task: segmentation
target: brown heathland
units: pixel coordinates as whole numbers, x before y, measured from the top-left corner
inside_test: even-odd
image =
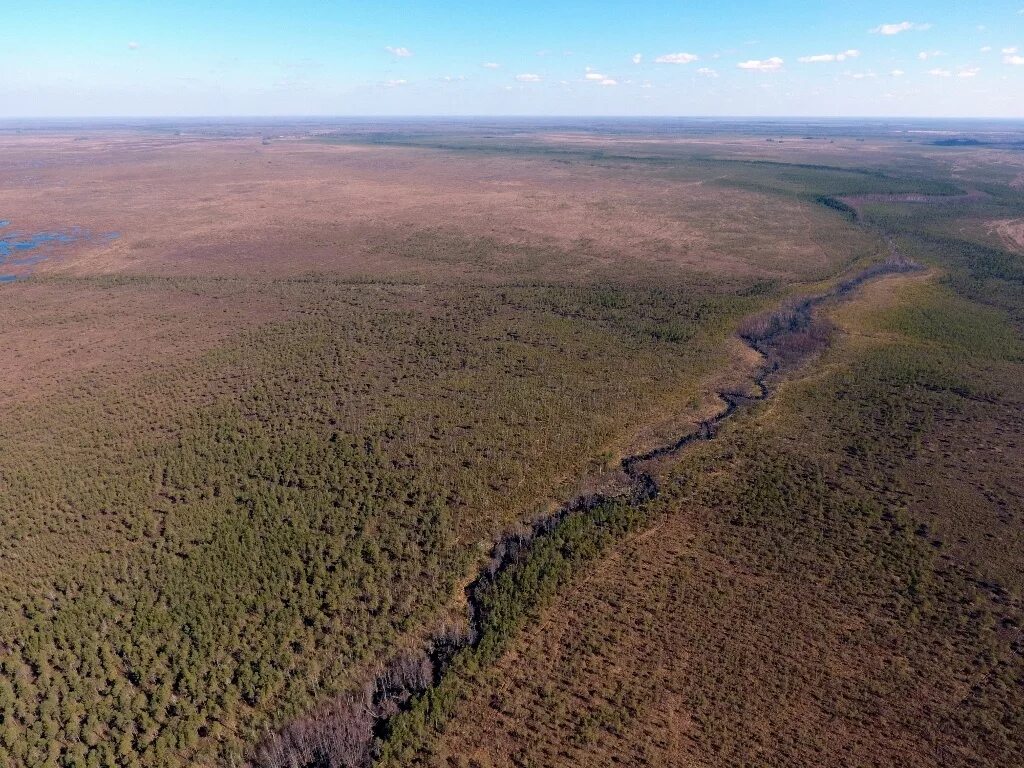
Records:
[[[345,276],[457,279],[461,276],[563,279],[608,275],[624,268],[642,275],[688,270],[720,275],[798,277],[809,272],[827,273],[850,247],[863,247],[863,237],[852,228],[838,234],[827,212],[763,194],[710,184],[696,172],[676,180],[642,166],[606,165],[493,155],[479,157],[430,150],[285,141],[264,145],[256,139],[0,138],[0,210],[22,230],[47,230],[74,226],[121,235],[111,243],[83,242],[38,266],[45,273],[281,276],[325,271]]]
[[[1024,543],[1018,535],[1023,484],[1020,361],[1001,361],[992,349],[981,351],[973,376],[986,395],[955,402],[904,390],[902,404],[880,400],[892,383],[867,384],[889,348],[912,357],[918,344],[932,354],[936,340],[917,338],[907,306],[933,318],[978,313],[934,288],[934,275],[889,278],[864,287],[864,295],[835,313],[845,338],[818,369],[785,389],[705,460],[695,475],[682,462],[686,490],[649,529],[621,544],[555,599],[463,704],[429,752],[429,765],[478,767],[611,765],[652,766],[1003,765],[1024,734],[1015,709],[1022,680],[1020,574]],[[873,421],[896,434],[904,418],[921,439],[920,449],[871,437]],[[846,415],[836,396],[860,409]]]
[[[5,234],[85,230],[81,238],[40,249],[41,260],[3,270],[28,279],[0,285],[0,341],[8,364],[0,376],[0,507],[0,763],[163,768],[241,763],[262,736],[363,683],[391,654],[465,618],[461,591],[497,539],[614,474],[618,456],[667,442],[721,405],[716,392],[735,389],[761,361],[734,334],[744,316],[836,280],[845,269],[889,254],[882,228],[917,218],[948,219],[938,205],[891,211],[876,229],[857,221],[832,195],[956,194],[949,172],[994,189],[1020,171],[996,152],[904,147],[902,141],[674,140],[532,133],[438,138],[323,135],[281,139],[158,130],[0,135],[0,212]],[[693,467],[670,467],[665,515],[562,594],[459,712],[435,753],[454,762],[556,764],[822,763],[887,756],[922,761],[921,740],[958,749],[925,715],[964,696],[971,664],[1006,686],[1005,639],[989,626],[990,593],[929,591],[931,535],[959,570],[1005,580],[1014,573],[1019,417],[1006,402],[1017,372],[1016,343],[997,311],[916,293],[905,316],[873,286],[860,316],[836,315],[847,334],[815,373],[731,431]],[[1014,263],[988,251],[972,257],[982,276],[962,279],[965,292],[1014,298]],[[981,356],[979,391],[927,378],[944,364],[948,332],[960,333],[956,355]],[[892,394],[906,382],[925,381],[912,415],[928,412],[927,431],[906,438],[904,400]],[[977,221],[1021,219],[1011,197],[990,194]],[[913,488],[913,477],[942,471],[954,478],[934,490]],[[929,524],[921,536],[887,513],[889,505]],[[1001,539],[998,555],[987,559],[977,527]],[[952,230],[940,229],[909,243],[925,250]],[[982,606],[977,613],[950,609],[945,594]],[[935,616],[968,626],[943,636]],[[970,452],[960,450],[975,429],[987,434]],[[969,513],[941,511],[950,498]]]

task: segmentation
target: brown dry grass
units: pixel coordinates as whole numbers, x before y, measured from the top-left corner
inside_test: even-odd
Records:
[[[118,137],[0,137],[0,210],[23,231],[82,226],[94,232],[120,232],[113,243],[83,242],[39,266],[40,271],[78,274],[121,273],[179,275],[238,274],[276,276],[325,271],[346,275],[451,279],[465,274],[560,279],[629,270],[650,274],[696,271],[719,275],[798,277],[836,265],[843,247],[861,242],[861,235],[802,203],[708,184],[699,175],[675,181],[644,167],[614,167],[497,155],[478,156],[431,150],[282,141],[266,146],[253,139],[205,139]],[[446,253],[468,244],[479,260],[454,271]],[[540,250],[532,261],[519,258],[522,249]]]
[[[751,383],[758,369],[764,362],[764,357],[738,338],[731,337],[723,342],[731,364],[722,366],[700,383],[700,391],[694,391],[689,402],[663,417],[637,426],[621,452],[622,456],[642,454],[671,443],[681,435],[695,431],[702,421],[708,420],[721,411],[725,404],[721,396],[721,392],[756,394]]]
[[[595,567],[586,582],[566,591],[538,624],[531,628],[501,662],[485,695],[467,706],[473,717],[453,723],[438,754],[438,764],[493,766],[692,765],[697,745],[683,684],[693,653],[679,641],[687,632],[686,622],[693,618],[681,609],[688,596],[679,569],[713,572],[714,563],[698,564],[694,515],[684,512],[632,539]],[[644,739],[633,729],[638,722],[644,722]]]
[[[715,185],[699,178],[669,179],[645,167],[611,167],[508,156],[474,156],[431,150],[284,141],[265,146],[256,139],[210,139],[119,133],[78,136],[0,136],[0,211],[19,232],[44,231],[79,226],[93,233],[118,232],[117,240],[86,239],[54,249],[35,269],[40,276],[61,275],[67,282],[31,281],[1,287],[0,337],[9,361],[0,375],[0,398],[7,402],[69,386],[82,375],[105,367],[127,378],[163,360],[187,358],[215,346],[232,334],[300,311],[267,282],[325,272],[343,278],[431,281],[564,280],[666,281],[697,273],[724,278],[805,278],[836,267],[865,237],[827,212],[790,200]],[[674,417],[624,440],[632,447],[655,440],[678,420]],[[145,276],[112,287],[78,279],[96,276]],[[714,405],[714,397],[693,405],[699,413]],[[221,276],[243,278],[238,281],[208,282]]]
[[[656,527],[624,544],[614,555],[597,564],[586,581],[567,591],[500,664],[484,694],[466,705],[467,715],[452,724],[436,754],[436,765],[465,766],[690,766],[735,765],[734,743],[743,743],[751,765],[869,765],[882,754],[892,764],[917,765],[918,735],[897,720],[837,718],[840,703],[829,698],[861,677],[881,678],[906,664],[898,648],[828,639],[870,633],[866,623],[823,591],[791,580],[767,579],[741,562],[710,552],[701,540],[703,510],[681,508]],[[937,691],[920,690],[921,701],[909,705],[921,717],[944,697]],[[716,709],[719,698],[729,724],[708,722],[706,711]],[[801,762],[775,762],[782,743],[802,758]]]

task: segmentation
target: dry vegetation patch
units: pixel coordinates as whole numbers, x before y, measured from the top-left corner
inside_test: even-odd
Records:
[[[394,649],[412,646],[459,611],[462,587],[500,533],[533,520],[625,453],[687,429],[757,362],[730,337],[742,317],[886,251],[883,240],[819,200],[822,194],[903,191],[919,182],[826,163],[853,161],[852,142],[800,162],[792,148],[726,141],[672,147],[570,146],[388,146],[352,140],[272,140],[126,131],[109,135],[0,137],[0,217],[25,232],[78,227],[116,239],[83,238],[47,252],[33,279],[0,286],[0,338],[9,362],[0,384],[0,764],[166,767],[238,763],[263,734],[351,691]],[[451,757],[588,762],[589,755],[636,764],[691,758],[730,764],[781,755],[812,764],[820,756],[913,752],[929,707],[948,704],[948,685],[927,669],[914,678],[923,629],[936,615],[906,593],[908,567],[926,573],[916,537],[876,511],[893,500],[884,483],[906,481],[883,457],[914,444],[906,410],[853,376],[809,385],[773,426],[751,420],[751,443],[736,429],[728,448],[708,454],[699,480],[684,473],[661,528],[628,541],[591,581],[579,582],[526,639],[461,713],[472,725],[497,712],[496,725],[436,748]],[[971,405],[928,435],[943,457],[926,466],[967,473],[973,461],[949,459],[974,423],[997,424],[967,504],[1012,503],[1015,417]],[[921,337],[924,352],[941,346],[1002,361],[984,397],[1016,380],[1006,335],[924,312],[896,316],[888,304],[871,343]],[[590,540],[586,531],[549,556],[557,564],[634,526],[633,508]],[[979,294],[1015,271],[1003,253],[983,252],[968,284]],[[933,655],[964,686],[969,633]],[[867,522],[848,532],[825,491],[838,489]],[[743,522],[752,495],[796,516]],[[996,654],[972,662],[1005,686],[1016,667]],[[987,687],[966,711],[983,717],[1006,697]],[[863,688],[894,675],[908,704]],[[965,536],[984,515],[965,515],[949,530]],[[1014,567],[1016,539],[1008,538],[999,573]],[[834,748],[817,735],[827,722],[841,734]],[[823,455],[834,462],[827,482],[813,470]],[[881,740],[878,717],[903,717]],[[882,160],[901,156],[888,145],[869,148]],[[831,372],[860,369],[839,355]],[[955,549],[958,567],[981,549]],[[846,487],[841,468],[864,483]]]
[[[27,338],[51,339],[55,352],[31,360],[40,384],[14,380],[0,422],[0,501],[7,512],[1,541],[2,664],[14,687],[0,690],[4,757],[27,763],[48,758],[115,765],[210,764],[238,759],[269,723],[279,724],[355,684],[380,656],[446,617],[456,587],[498,532],[543,510],[546,497],[564,495],[597,457],[617,444],[630,426],[686,404],[703,378],[729,359],[721,341],[729,326],[765,297],[624,286],[387,284],[311,278],[274,281],[144,278],[37,280],[5,287],[26,302],[12,302],[5,319],[14,350]],[[70,291],[75,301],[59,303],[59,291]]]
[[[100,278],[93,280],[35,280],[0,288],[0,345],[5,350],[6,364],[0,372],[0,402],[9,407],[13,401],[65,388],[87,376],[131,378],[148,369],[196,357],[243,329],[284,317],[288,300],[277,293],[243,281],[225,281],[215,286],[188,281]]]
[[[998,235],[1009,248],[1020,252],[1024,252],[1024,219],[1017,219],[1015,220],[1007,220],[994,222],[993,225]]]
[[[250,139],[75,140],[68,138],[26,139],[5,136],[0,143],[6,162],[1,168],[0,210],[20,228],[40,230],[78,226],[93,232],[117,232],[119,237],[108,244],[83,242],[42,263],[38,269],[79,274],[120,272],[173,275],[289,275],[313,270],[374,277],[399,276],[433,279],[511,275],[539,279],[577,279],[624,269],[674,274],[687,270],[719,275],[796,277],[834,270],[842,251],[867,247],[859,233],[806,204],[703,182],[709,173],[670,158],[661,166],[568,162],[500,154],[477,156],[428,149],[357,146],[290,141],[265,145]],[[546,258],[524,263],[510,252],[536,250]],[[467,263],[447,255],[467,247],[479,251]],[[434,244],[420,249],[423,232],[434,233]],[[450,262],[439,270],[432,250]]]
[[[853,302],[835,315],[850,334],[809,377],[785,387],[770,407],[733,425],[718,442],[701,447],[674,470],[678,489],[652,530],[625,542],[564,591],[483,680],[425,752],[421,762],[441,766],[580,765],[838,765],[898,762],[903,765],[1004,765],[1024,742],[1024,724],[1015,708],[1024,679],[1020,628],[1024,613],[1018,579],[1024,547],[1011,531],[1019,498],[1020,344],[1011,333],[951,367],[948,354],[995,317],[913,277],[889,278],[869,286],[867,303]]]

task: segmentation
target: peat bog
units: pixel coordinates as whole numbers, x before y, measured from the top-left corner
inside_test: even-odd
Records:
[[[1024,213],[1022,154],[993,143],[937,145],[900,125],[611,121],[314,123],[81,126],[0,132],[0,273],[19,278],[2,288],[0,335],[8,363],[0,378],[0,766],[438,766],[627,764],[789,765],[902,760],[909,765],[1008,765],[1024,743],[1021,719],[1021,443],[1024,256],[1012,236]]]

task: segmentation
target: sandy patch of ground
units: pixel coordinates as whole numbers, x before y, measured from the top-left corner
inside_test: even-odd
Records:
[[[1024,252],[1024,219],[1013,219],[1009,220],[1001,220],[993,222],[993,228],[1005,245],[1012,250]]]

